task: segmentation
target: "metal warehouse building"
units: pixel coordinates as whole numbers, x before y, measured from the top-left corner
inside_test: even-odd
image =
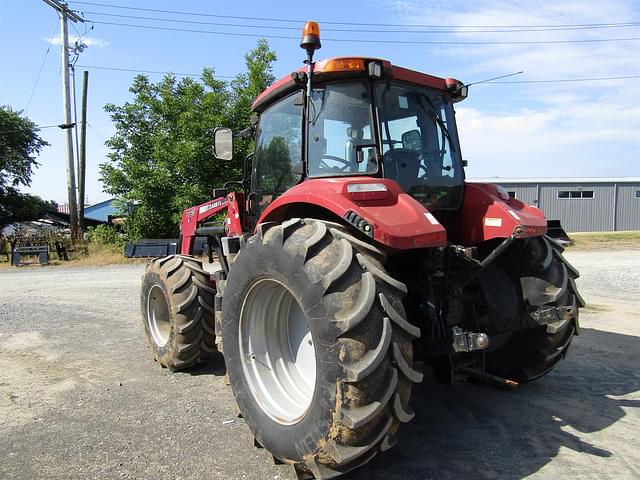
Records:
[[[640,230],[640,177],[600,178],[495,178],[470,179],[469,182],[481,182],[492,183],[504,187],[511,195],[524,203],[536,206],[545,212],[547,219],[559,219],[567,232],[618,231]]]

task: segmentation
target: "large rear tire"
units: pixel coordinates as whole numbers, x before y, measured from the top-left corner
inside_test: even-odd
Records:
[[[579,308],[585,305],[577,290],[575,280],[579,275],[577,271],[562,255],[563,247],[549,237],[535,237],[526,240],[518,247],[512,250],[500,261],[500,265],[517,284],[519,299],[518,315],[524,316],[539,315],[546,310],[561,308],[564,316],[547,325],[524,329],[511,334],[507,341],[498,349],[488,352],[486,356],[486,369],[490,373],[521,382],[532,381],[550,372],[565,355],[578,328],[578,318]]]
[[[402,301],[407,287],[386,273],[379,259],[383,254],[375,248],[351,236],[339,225],[307,219],[292,219],[280,225],[262,224],[235,259],[227,279],[222,309],[224,350],[229,379],[240,411],[257,441],[281,461],[295,465],[298,472],[320,478],[337,476],[369,461],[376,453],[392,446],[399,423],[409,421],[413,416],[409,403],[412,382],[420,382],[423,375],[412,368],[412,339],[419,336],[419,329],[406,321]]]
[[[214,305],[215,290],[209,285],[209,274],[203,270],[201,261],[180,254],[162,258],[154,259],[146,268],[142,283],[141,302],[144,330],[154,360],[173,371],[182,370],[204,361],[215,350]]]

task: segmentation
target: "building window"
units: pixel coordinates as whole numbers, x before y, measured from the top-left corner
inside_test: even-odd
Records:
[[[581,198],[586,199],[590,199],[594,198],[594,190],[566,190],[564,191],[558,191],[557,198],[562,199],[569,199],[567,198],[576,199]]]
[[[640,198],[640,190],[636,190],[635,193],[635,198]]]
[[[515,199],[516,197],[516,191],[508,191],[508,194],[510,198]]]

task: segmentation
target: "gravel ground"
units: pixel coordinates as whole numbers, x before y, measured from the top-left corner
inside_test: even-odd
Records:
[[[274,465],[266,451],[255,449],[248,429],[236,415],[232,392],[225,386],[223,361],[218,358],[195,372],[171,374],[155,365],[146,351],[140,323],[138,293],[143,266],[126,265],[100,268],[32,268],[0,270],[0,479],[58,478],[65,479],[101,478],[178,479],[295,479],[289,467]],[[474,478],[509,479],[531,478],[614,479],[640,477],[640,321],[640,250],[570,252],[567,257],[583,272],[578,284],[591,307],[582,311],[582,335],[574,341],[569,356],[554,372],[542,380],[507,393],[484,386],[468,384],[445,387],[428,380],[414,389],[415,420],[403,429],[399,445],[345,479],[425,478],[444,479]]]

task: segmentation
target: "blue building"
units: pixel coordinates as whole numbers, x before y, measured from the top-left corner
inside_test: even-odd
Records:
[[[91,219],[107,223],[111,217],[115,217],[120,216],[122,202],[118,198],[113,198],[99,203],[88,206],[85,207],[85,218]]]

